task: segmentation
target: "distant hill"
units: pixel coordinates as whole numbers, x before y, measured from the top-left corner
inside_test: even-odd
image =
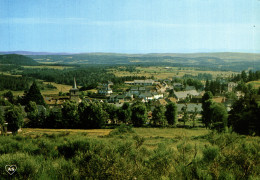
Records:
[[[38,65],[40,64],[31,58],[26,56],[15,54],[7,54],[5,55],[0,55],[0,64],[6,64],[23,65],[31,66],[34,65]]]

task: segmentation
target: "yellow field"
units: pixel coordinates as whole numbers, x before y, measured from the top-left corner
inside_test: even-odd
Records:
[[[111,130],[109,129],[91,129],[87,130],[79,129],[48,129],[30,128],[23,128],[21,134],[22,135],[41,135],[45,133],[48,134],[56,134],[64,132],[65,133],[75,134],[80,133],[86,133],[90,136],[92,136],[94,137],[108,135]]]
[[[260,86],[260,80],[258,81],[253,81],[246,83],[248,84],[252,84],[253,88],[258,89]]]
[[[232,75],[233,74],[237,74],[236,72],[228,71],[204,71],[198,70],[192,67],[178,68],[180,67],[138,67],[136,68],[137,72],[120,71],[112,69],[111,70],[110,72],[114,73],[115,75],[119,77],[124,76],[144,76],[148,77],[153,76],[158,79],[165,79],[175,77],[181,77],[186,74],[195,76],[199,74],[200,73],[207,73],[212,75],[214,77],[212,78],[221,77],[228,77]]]

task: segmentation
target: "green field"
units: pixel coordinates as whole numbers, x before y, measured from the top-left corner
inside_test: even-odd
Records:
[[[17,171],[13,174],[12,178],[21,179],[235,179],[260,179],[260,137],[243,136],[231,133],[217,134],[205,129],[160,128],[133,128],[122,126],[114,130],[104,129],[82,130],[60,129],[23,129],[19,135],[15,136],[0,136],[0,166],[3,167],[8,164],[17,165]],[[10,177],[3,168],[0,171],[0,178],[7,179]]]

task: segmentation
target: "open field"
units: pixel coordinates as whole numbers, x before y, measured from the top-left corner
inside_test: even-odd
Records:
[[[111,68],[111,72],[120,77],[123,76],[144,76],[149,77],[153,76],[158,79],[163,79],[175,77],[181,77],[186,74],[189,75],[197,76],[200,72],[202,74],[204,73],[211,74],[213,78],[220,77],[229,77],[233,74],[237,74],[237,72],[227,71],[202,71],[192,67],[186,67],[182,68],[178,67],[160,67],[153,66],[149,67],[136,67],[136,71],[132,72],[126,71],[120,71],[112,69]]]
[[[51,84],[56,87],[58,88],[56,89],[51,89],[41,90],[42,95],[47,95],[56,94],[56,96],[59,92],[68,93],[69,91],[72,87],[72,86],[67,85],[59,84],[52,82],[51,81]],[[19,96],[17,95],[22,96],[24,93],[24,91],[12,91],[12,92],[15,96]],[[0,94],[2,94],[8,91],[6,90],[4,91],[0,91]],[[42,83],[46,84],[50,83],[50,82],[44,82]]]
[[[252,84],[253,88],[258,89],[260,86],[260,81],[253,81],[246,83],[248,84]]]

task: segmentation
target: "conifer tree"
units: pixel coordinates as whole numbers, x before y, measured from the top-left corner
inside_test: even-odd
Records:
[[[29,90],[25,95],[24,99],[24,103],[27,104],[31,101],[34,101],[36,104],[41,105],[45,105],[45,103],[42,95],[41,94],[40,90],[35,81],[34,81],[31,86]]]

